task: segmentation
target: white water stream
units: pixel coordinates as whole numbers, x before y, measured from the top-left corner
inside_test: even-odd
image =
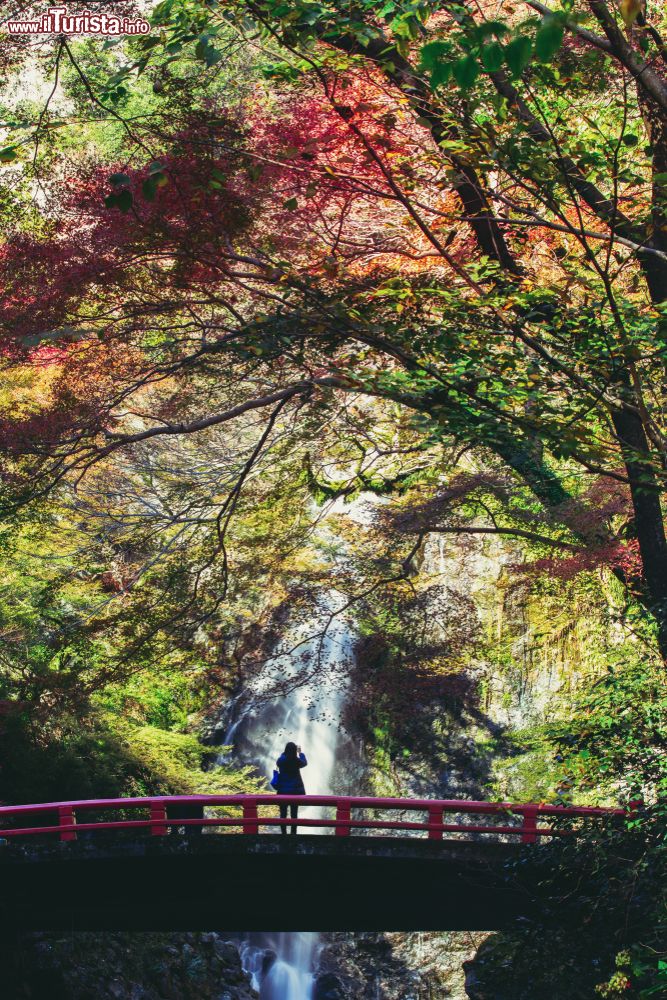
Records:
[[[341,783],[341,768],[337,766],[346,740],[341,728],[341,716],[345,698],[353,637],[349,624],[341,617],[330,620],[330,612],[340,604],[339,595],[331,594],[313,617],[300,625],[286,644],[291,650],[267,660],[262,670],[249,686],[236,706],[225,740],[242,762],[254,764],[269,780],[278,757],[289,740],[296,743],[306,755],[309,765],[301,772],[307,794],[345,793]],[[252,933],[240,945],[242,964],[262,1000],[312,1000],[319,941],[317,932]],[[325,810],[310,807],[307,816],[323,815]],[[317,833],[317,829],[302,828],[302,832]]]

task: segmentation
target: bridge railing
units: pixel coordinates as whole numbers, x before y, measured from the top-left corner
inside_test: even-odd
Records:
[[[631,815],[640,803],[631,803],[628,808],[565,807],[542,804],[451,800],[302,795],[201,795],[83,800],[0,807],[0,839],[55,835],[62,841],[74,841],[79,834],[129,831],[161,837],[179,828],[200,832],[212,828],[249,835],[280,826],[322,830],[343,838],[358,830],[366,835],[394,835],[423,833],[429,840],[442,840],[444,834],[466,835],[481,834],[532,843],[561,834],[562,830],[543,824],[557,818],[580,820]],[[327,807],[335,811],[335,816],[284,818],[264,814],[261,808],[293,803],[301,807]],[[388,812],[401,815],[391,819],[366,818],[367,813]],[[406,819],[404,813],[420,814],[416,819]],[[209,814],[214,810],[224,810],[225,815]]]

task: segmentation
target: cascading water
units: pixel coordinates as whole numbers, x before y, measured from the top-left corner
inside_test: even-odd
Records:
[[[265,663],[263,668],[236,703],[224,743],[234,748],[234,756],[246,763],[252,763],[269,778],[286,741],[294,741],[305,753],[309,764],[302,773],[307,793],[326,794],[345,791],[340,786],[341,768],[337,766],[342,756],[349,757],[349,747],[341,723],[353,638],[348,621],[331,615],[342,602],[338,594],[330,593],[311,619],[301,624],[290,638],[290,652],[279,652]],[[261,1000],[311,1000],[319,940],[316,932],[282,932],[247,935],[239,947],[244,970],[251,975],[253,987],[259,991]],[[310,808],[307,815],[313,816],[323,811]]]
[[[244,970],[251,975],[251,986],[259,992],[261,1000],[310,1000],[313,992],[315,965],[320,936],[315,932],[282,932],[274,934],[252,934],[240,946],[240,955]]]

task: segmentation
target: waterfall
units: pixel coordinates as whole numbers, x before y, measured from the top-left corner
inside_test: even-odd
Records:
[[[281,932],[275,934],[263,933],[252,934],[242,943],[239,950],[244,971],[250,974],[252,987],[259,992],[260,1000],[310,1000],[313,992],[315,965],[320,936],[315,932]]]
[[[235,704],[225,743],[234,748],[234,756],[243,762],[253,764],[270,779],[276,761],[287,741],[294,741],[306,755],[309,764],[302,772],[306,792],[312,794],[342,793],[339,761],[352,752],[341,726],[353,637],[348,621],[331,615],[343,602],[333,591],[323,599],[312,617],[299,625],[284,643],[290,652],[277,651],[266,663]],[[269,932],[246,935],[239,947],[244,970],[251,975],[253,988],[259,991],[261,1000],[311,1000],[319,941],[317,932]],[[310,807],[308,816],[323,815],[323,810]],[[306,833],[320,832],[305,828]]]

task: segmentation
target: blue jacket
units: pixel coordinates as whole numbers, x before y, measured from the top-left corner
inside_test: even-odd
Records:
[[[279,772],[278,783],[276,790],[277,794],[305,794],[305,790],[300,770],[308,764],[305,756],[302,752],[296,760],[288,760],[284,753],[277,759],[276,765]]]

